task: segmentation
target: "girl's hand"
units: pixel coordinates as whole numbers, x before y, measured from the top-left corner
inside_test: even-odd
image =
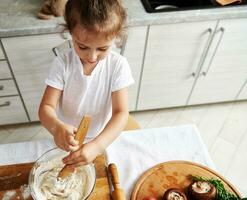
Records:
[[[101,150],[98,146],[94,141],[92,141],[90,142],[85,144],[80,148],[76,151],[72,152],[66,157],[63,160],[64,164],[66,164],[70,165],[70,167],[74,168],[79,166],[88,164],[92,162],[101,152]]]
[[[77,130],[76,128],[70,125],[63,123],[59,123],[56,127],[56,128],[53,134],[54,138],[54,140],[57,146],[62,149],[66,151],[75,151],[79,148],[78,143],[79,142],[74,139],[75,135],[75,133]]]

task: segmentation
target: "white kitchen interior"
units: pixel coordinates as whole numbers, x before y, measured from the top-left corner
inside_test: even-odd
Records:
[[[217,172],[233,184],[243,197],[247,197],[247,122],[247,5],[237,5],[226,7],[198,8],[160,12],[148,13],[143,6],[141,0],[123,0],[128,12],[128,31],[125,37],[112,48],[126,57],[130,65],[135,82],[129,89],[129,105],[130,113],[139,124],[142,129],[150,129],[160,127],[171,127],[192,124],[196,126],[203,140],[216,167]],[[10,1],[0,0],[0,144],[10,144],[29,141],[34,141],[52,138],[45,128],[40,125],[37,111],[45,86],[44,81],[48,73],[52,59],[64,48],[71,45],[69,41],[70,37],[67,32],[61,33],[61,24],[64,20],[60,17],[45,21],[37,19],[35,15],[41,3],[34,0]]]

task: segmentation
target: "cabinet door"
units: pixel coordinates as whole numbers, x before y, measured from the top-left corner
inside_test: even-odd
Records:
[[[5,58],[1,44],[1,40],[0,42],[0,60],[4,60]]]
[[[3,44],[6,52],[15,77],[29,115],[31,121],[38,121],[38,108],[44,91],[45,85],[45,80],[49,71],[51,64],[54,55],[51,49],[65,41],[59,34],[47,34],[49,35],[28,36],[20,37],[6,38],[2,39]]]
[[[11,79],[12,77],[12,76],[9,69],[8,64],[5,60],[1,61],[0,62],[0,79]]]
[[[247,99],[247,78],[246,81],[240,91],[239,96],[238,94],[237,100],[242,100]]]
[[[181,106],[186,104],[188,98],[195,79],[192,75],[198,68],[204,51],[212,35],[212,32],[216,25],[216,21],[205,22],[159,25],[154,25],[150,27],[147,44],[145,58],[144,66],[138,102],[138,110],[169,107]]]
[[[126,43],[124,47],[123,54],[127,59],[131,69],[133,78],[134,78],[135,82],[134,84],[130,86],[128,92],[129,92],[128,97],[129,95],[129,110],[132,111],[136,110],[137,97],[138,95],[140,80],[142,68],[145,45],[146,40],[147,28],[146,26],[141,26],[139,27],[133,27],[129,29],[128,36]]]
[[[213,41],[207,56],[201,72],[201,76],[199,77],[192,94],[189,104],[196,104],[216,102],[234,100],[246,80],[247,74],[247,19],[233,19],[229,20],[223,20],[219,22]]]
[[[4,96],[17,95],[18,95],[18,92],[16,88],[15,84],[13,80],[0,80],[0,97]]]
[[[28,120],[27,116],[23,107],[23,105],[19,96],[13,96],[11,97],[1,97],[0,100],[0,125],[11,124],[17,123],[21,123],[28,122]]]

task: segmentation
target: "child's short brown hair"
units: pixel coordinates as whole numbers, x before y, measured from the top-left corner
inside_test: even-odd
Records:
[[[121,3],[120,0],[68,0],[65,10],[65,19],[68,29],[71,33],[77,24],[79,24],[87,30],[102,33],[107,37],[112,38],[117,37],[122,35],[126,21],[126,16],[127,16],[126,12]]]

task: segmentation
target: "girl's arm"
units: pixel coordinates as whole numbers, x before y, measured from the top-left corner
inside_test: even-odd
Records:
[[[112,116],[106,126],[103,130],[94,140],[94,142],[98,144],[97,145],[102,151],[118,137],[121,131],[125,128],[128,118],[129,114],[128,107],[128,92],[127,88],[125,88],[118,91],[112,93]]]
[[[73,151],[78,149],[78,143],[74,138],[74,132],[76,132],[76,128],[64,123],[60,120],[58,118],[56,112],[56,108],[57,106],[62,93],[62,91],[52,87],[48,86],[46,87],[39,109],[39,117],[42,125],[53,135],[54,139],[55,142],[58,147],[67,151]]]
[[[57,117],[56,112],[56,108],[60,97],[62,93],[62,91],[49,86],[47,86],[44,93],[39,109],[39,117],[42,124],[52,135],[55,133],[56,126],[61,122]]]

